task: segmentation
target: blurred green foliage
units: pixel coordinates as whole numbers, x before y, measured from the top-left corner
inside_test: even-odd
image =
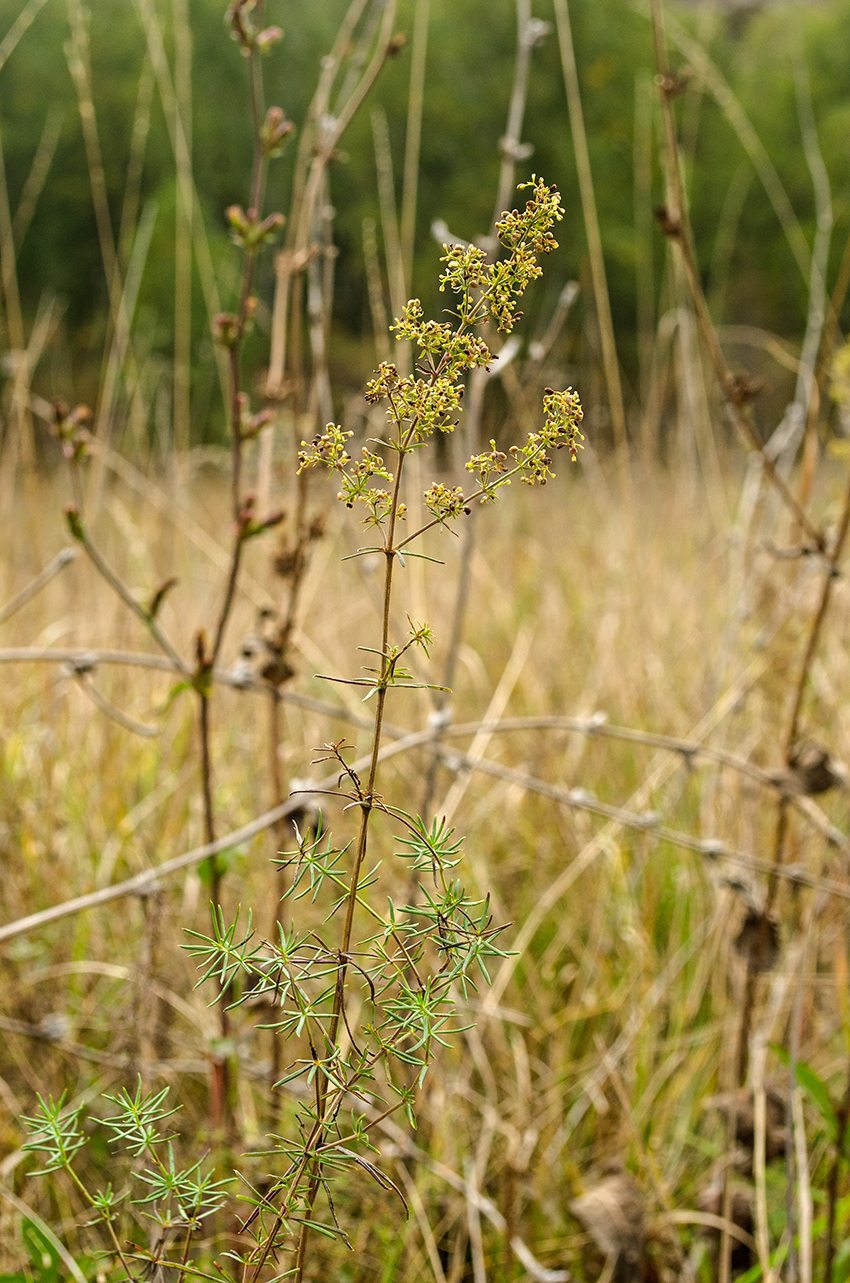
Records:
[[[96,369],[106,324],[107,294],[77,98],[65,51],[71,32],[66,0],[47,0],[0,72],[0,118],[10,204],[14,216],[46,123],[61,116],[59,143],[32,221],[18,248],[18,270],[25,317],[31,319],[46,292],[61,298],[72,367]],[[774,3],[735,17],[708,3],[672,9],[672,18],[695,36],[743,105],[779,175],[810,244],[816,222],[812,182],[801,141],[799,86],[808,82],[834,203],[833,276],[848,228],[850,101],[844,36],[850,20],[850,0],[823,0],[819,3]],[[412,292],[431,308],[436,248],[429,227],[438,218],[465,239],[483,234],[490,224],[513,68],[516,7],[508,0],[432,0]],[[641,0],[571,0],[574,35],[618,341],[627,377],[636,384],[636,273],[640,256],[652,258],[656,313],[662,306],[663,240],[650,224],[649,209],[664,198],[654,103],[652,190],[634,194],[635,108],[653,96],[650,28]],[[784,336],[799,336],[805,318],[806,284],[756,172],[723,112],[698,74],[678,104],[698,251],[718,319],[760,325]],[[188,0],[193,39],[192,146],[194,176],[226,307],[236,279],[223,213],[228,203],[244,203],[251,159],[245,65],[224,27],[224,0]],[[93,0],[90,27],[92,86],[113,227],[119,228],[139,84],[148,53],[138,7],[132,0]],[[557,40],[554,29],[534,52],[524,137],[535,150],[518,168],[518,179],[537,171],[561,188],[567,212],[559,234],[562,250],[546,289],[529,304],[547,312],[566,279],[587,282],[585,243]],[[335,280],[336,322],[355,337],[372,332],[361,241],[364,216],[380,221],[369,103],[343,138],[344,152],[331,169],[336,238],[340,251]],[[156,214],[137,315],[150,353],[168,362],[173,344],[175,188],[174,158],[156,89],[139,200]],[[266,64],[268,97],[300,125],[312,94],[323,52],[329,49],[346,4],[339,0],[307,5],[291,0],[268,0],[268,19],[281,24],[286,35]],[[410,64],[410,41],[385,67],[371,101],[387,112],[399,204]],[[192,307],[196,368],[212,364],[201,292],[196,283]],[[288,209],[293,149],[274,169],[267,207]],[[167,49],[172,56],[173,0],[156,0]],[[22,0],[0,0],[0,39],[20,13]],[[396,29],[411,34],[414,0],[401,0]],[[535,16],[552,23],[551,4],[536,0]],[[258,288],[270,301],[270,261]],[[673,65],[685,61],[671,44]]]

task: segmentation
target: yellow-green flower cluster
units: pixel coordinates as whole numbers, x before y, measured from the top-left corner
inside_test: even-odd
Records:
[[[465,501],[462,488],[458,487],[450,488],[439,482],[435,482],[425,493],[424,499],[427,510],[435,517],[441,526],[448,520],[457,519],[465,509]]]
[[[377,476],[393,483],[394,477],[386,468],[383,458],[363,446],[360,459],[353,462],[345,449],[345,443],[353,434],[334,424],[328,424],[324,433],[316,437],[309,445],[303,444],[299,456],[299,472],[313,466],[324,465],[341,477],[341,488],[337,497],[351,509],[357,501],[363,503],[367,509],[366,525],[381,526],[390,512],[391,498],[388,491],[369,485],[372,479]],[[404,517],[403,505],[399,505],[396,515],[400,519]]]
[[[472,456],[465,466],[466,470],[478,477],[482,492],[480,499],[482,504],[495,501],[496,491],[500,484],[510,484],[509,478],[505,477],[500,481],[493,480],[508,471],[508,461],[505,453],[497,449],[495,441],[490,440],[490,450],[477,455]]]
[[[540,432],[530,433],[524,447],[510,447],[522,481],[530,485],[543,484],[552,476],[550,450],[568,447],[574,462],[580,445],[584,439],[579,427],[583,414],[578,396],[572,389],[558,392],[547,388],[544,398],[545,423]]]
[[[508,333],[520,316],[515,303],[530,282],[542,273],[536,257],[558,247],[550,228],[564,216],[558,192],[535,177],[520,187],[531,191],[523,209],[505,213],[495,228],[506,255],[492,263],[484,250],[474,245],[445,245],[440,288],[457,296],[451,322],[426,319],[420,300],[410,299],[391,328],[397,339],[416,346],[415,373],[402,375],[394,362],[383,361],[366,387],[366,400],[371,404],[386,403],[387,433],[381,444],[397,453],[400,469],[405,455],[422,446],[435,431],[451,431],[456,425],[465,375],[477,368],[489,369],[494,357],[479,331],[489,322]],[[573,460],[583,438],[579,429],[582,413],[578,397],[571,389],[559,393],[547,388],[544,402],[545,426],[507,454],[490,441],[490,449],[472,457],[465,467],[478,481],[478,489],[466,499],[460,487],[450,488],[436,481],[424,494],[424,503],[435,523],[442,526],[461,517],[474,497],[485,503],[494,501],[498,489],[516,475],[529,484],[543,484],[551,475],[551,450],[568,447]],[[322,464],[343,477],[339,498],[350,507],[361,501],[367,509],[365,524],[392,530],[394,520],[403,517],[403,507],[371,482],[375,476],[394,482],[381,457],[364,448],[361,459],[353,466],[344,445],[351,434],[329,424],[325,432],[303,447],[299,457],[301,468]]]

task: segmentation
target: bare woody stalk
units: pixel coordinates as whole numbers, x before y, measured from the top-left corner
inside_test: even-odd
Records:
[[[800,738],[800,727],[812,666],[830,609],[834,585],[839,575],[839,567],[850,529],[850,475],[848,475],[842,509],[832,543],[821,560],[823,579],[812,615],[796,681],[794,686],[784,739],[784,759],[789,770],[793,769],[796,747]],[[790,799],[786,793],[780,793],[777,806],[772,868],[768,880],[762,923],[765,934],[771,930],[771,917],[780,883],[780,873],[784,861],[789,833]],[[740,1023],[737,1070],[739,1082],[745,1079],[748,1060],[748,1036],[755,1001],[756,975],[752,967],[748,966]],[[816,397],[817,380],[813,379],[812,398]],[[789,1092],[794,1089],[793,1072]]]
[[[839,573],[838,569],[850,528],[850,474],[848,477],[843,504],[837,530],[830,550],[823,562],[823,579],[818,600],[811,618],[808,635],[795,685],[784,741],[785,760],[790,769],[793,763],[794,753],[800,734],[800,723],[812,665],[826,621],[832,598],[833,589]],[[774,873],[769,880],[764,914],[769,916],[774,904],[779,882],[776,872],[783,863],[788,834],[789,814],[789,798],[781,794],[777,806],[777,817],[773,855]]]
[[[692,230],[685,200],[678,140],[672,101],[685,88],[682,80],[669,71],[663,21],[662,0],[651,0],[651,9],[656,69],[665,141],[664,153],[667,182],[667,205],[655,211],[663,231],[678,248],[697,322],[700,338],[708,354],[736,430],[747,447],[758,455],[764,474],[814,551],[826,553],[825,532],[818,530],[761,445],[748,408],[755,391],[746,379],[734,376],[728,368],[709,310],[698,272]],[[786,742],[786,759],[790,758],[790,748],[796,729],[809,665],[829,603],[831,579],[843,546],[850,509],[846,503],[840,530],[827,559],[829,569],[811,633],[798,684]],[[737,1033],[734,1072],[738,1086],[745,1081],[748,1063],[749,1035],[755,999],[757,976],[749,954]],[[732,1190],[728,1170],[724,1182],[722,1211],[724,1222],[718,1257],[718,1283],[728,1283],[730,1273],[731,1241],[728,1230],[731,1208]],[[774,856],[774,868],[781,862],[787,832],[788,802],[784,795],[779,799]],[[778,880],[772,878],[768,885],[767,908],[762,920],[764,931],[770,930],[769,913]],[[731,1152],[736,1130],[736,1110],[731,1108],[727,1121],[727,1142]]]
[[[530,0],[516,0],[516,46],[513,77],[505,133],[500,141],[501,161],[492,223],[483,242],[493,256],[500,246],[495,230],[516,183],[516,165],[525,154],[522,136],[527,99],[532,51],[545,35],[545,28],[533,21]],[[433,718],[435,725],[435,747],[427,769],[420,813],[427,818],[431,815],[438,778],[440,735],[449,722],[448,692],[453,685],[458,656],[463,638],[470,587],[471,568],[475,547],[475,519],[472,513],[463,530],[459,572],[452,611],[449,640],[443,673],[442,689],[435,692]],[[465,443],[468,454],[477,449],[488,372],[480,368],[471,371],[465,417]]]
[[[733,424],[746,447],[758,456],[764,473],[814,549],[824,551],[825,544],[823,532],[817,529],[763,448],[747,407],[754,394],[753,386],[744,378],[732,374],[726,362],[708,307],[697,268],[692,231],[684,196],[678,140],[672,102],[683,90],[683,82],[670,72],[667,57],[661,0],[651,0],[651,7],[657,79],[664,131],[667,184],[667,205],[656,210],[656,215],[665,234],[678,248],[695,313],[701,341],[711,361]]]
[[[417,200],[417,195],[427,47],[430,12],[430,0],[416,0],[412,42],[406,137],[403,170],[403,186],[400,225],[401,263],[407,285],[411,287]]]
[[[221,652],[236,594],[244,547],[249,540],[279,523],[282,514],[274,513],[257,520],[254,515],[254,496],[243,491],[244,445],[259,433],[272,415],[268,409],[252,415],[242,376],[243,345],[256,307],[253,291],[257,253],[267,245],[284,220],[280,213],[262,214],[269,159],[280,154],[282,144],[294,128],[279,107],[273,107],[265,114],[261,58],[283,34],[278,27],[263,27],[264,5],[247,0],[234,0],[227,13],[232,36],[247,62],[252,126],[252,163],[248,209],[233,205],[226,211],[234,240],[244,255],[236,313],[218,314],[213,325],[216,339],[227,350],[229,404],[228,413],[231,442],[231,506],[234,528],[232,554],[223,597],[214,628],[211,646],[203,630],[196,635],[196,666],[192,680],[199,702],[201,769],[205,843],[212,844],[216,836],[213,773],[211,701],[213,672]],[[213,1117],[219,1121],[227,1116],[229,1088],[227,1063],[223,1056],[214,1063]],[[214,930],[220,919],[223,871],[222,862],[214,856],[211,861],[211,908]],[[223,1041],[229,1034],[227,1003],[220,1004],[220,1031]]]
[[[267,392],[270,398],[282,398],[286,391],[285,378],[291,359],[291,294],[293,283],[305,270],[310,256],[310,235],[315,219],[315,206],[321,192],[324,175],[342,136],[366,98],[387,59],[400,45],[392,30],[396,4],[391,0],[386,5],[373,55],[362,74],[341,102],[332,102],[333,84],[347,56],[358,23],[366,6],[366,0],[352,0],[329,56],[324,60],[323,73],[312,102],[299,144],[286,242],[276,261],[276,283]]]
[[[262,55],[282,34],[276,26],[262,29],[263,5],[253,11],[260,25],[253,20],[249,0],[236,0],[227,11],[232,34],[247,61],[251,106],[251,133],[253,140],[249,205],[246,210],[234,205],[226,211],[235,242],[242,249],[242,275],[236,313],[222,313],[215,317],[215,339],[227,349],[228,379],[228,417],[231,434],[231,503],[233,526],[233,546],[223,599],[214,628],[212,647],[208,647],[204,633],[197,635],[195,684],[201,707],[201,746],[205,803],[205,842],[215,841],[210,752],[210,676],[221,651],[235,597],[246,542],[281,520],[277,512],[256,522],[253,495],[243,493],[242,474],[246,441],[253,439],[268,420],[269,412],[251,413],[247,396],[242,387],[242,352],[256,304],[253,293],[256,256],[284,220],[279,213],[263,218],[263,202],[269,159],[277,154],[292,127],[280,108],[271,108],[264,119]],[[221,899],[221,868],[213,862],[213,905],[215,913]]]
[[[277,256],[270,359],[265,391],[270,405],[278,407],[260,431],[258,491],[265,498],[270,490],[275,421],[284,402],[288,402],[293,422],[295,447],[302,436],[301,418],[305,401],[321,410],[329,398],[326,365],[324,359],[324,324],[330,308],[332,250],[326,218],[320,211],[327,201],[328,170],[341,136],[365,100],[387,58],[401,43],[392,33],[396,1],[386,4],[371,59],[367,57],[374,36],[368,25],[358,41],[355,37],[368,0],[352,0],[322,70],[299,140],[285,244]],[[297,475],[292,516],[274,561],[275,571],[287,586],[275,614],[264,622],[262,675],[268,686],[268,755],[272,805],[280,805],[286,796],[281,761],[284,724],[281,691],[295,671],[290,660],[290,647],[312,543],[324,534],[322,517],[308,513],[308,476]],[[318,278],[315,259],[323,254],[325,271],[321,272],[321,304],[324,315],[312,318],[311,337],[321,336],[321,352],[313,341],[313,394],[305,399],[303,272],[310,271]],[[286,887],[286,870],[279,867],[273,929],[283,925],[282,908]],[[338,101],[333,102],[334,83],[346,67],[360,64],[366,62],[365,70],[345,77]],[[272,1084],[279,1078],[280,1040],[273,1037],[270,1070]],[[279,851],[287,825],[280,824],[275,831]],[[276,1094],[272,1092],[272,1119],[276,1116]]]
[[[285,244],[276,256],[271,345],[266,391],[269,403],[280,406],[288,399],[292,402],[296,429],[301,406],[302,299],[300,291],[292,289],[321,248],[314,243],[318,204],[324,192],[328,169],[340,139],[367,96],[387,58],[400,44],[391,34],[396,0],[386,5],[372,58],[352,86],[346,76],[340,100],[333,102],[333,84],[355,51],[366,55],[369,49],[359,49],[355,34],[368,0],[352,0],[344,17],[330,53],[322,62],[322,71],[299,138]],[[279,574],[290,581],[289,601],[278,613],[272,633],[272,648],[286,667],[286,646],[294,621],[296,603],[307,560],[307,545],[322,532],[312,527],[307,516],[305,478],[299,477],[295,495],[294,538],[281,554]],[[259,491],[265,496],[270,472],[274,425],[270,416],[260,435]]]
[[[627,453],[626,419],[610,302],[587,138],[567,0],[554,0],[554,5],[562,65],[586,236],[590,260],[593,289],[603,352],[603,365],[615,442],[619,456],[620,484],[624,500],[631,501],[631,478]]]
[[[366,57],[369,48],[358,49],[355,34],[368,0],[352,0],[341,24],[331,52],[322,62],[322,72],[299,139],[285,245],[277,255],[270,355],[266,391],[269,403],[280,406],[288,399],[292,407],[296,444],[300,437],[299,419],[303,400],[302,339],[303,305],[301,277],[321,248],[315,241],[318,206],[326,187],[327,172],[340,139],[365,100],[388,57],[400,47],[400,39],[391,34],[397,0],[386,3],[373,53],[362,73],[345,78],[339,100],[333,101],[333,85],[355,50]],[[296,485],[292,538],[283,546],[277,562],[278,573],[289,582],[289,592],[270,629],[267,641],[271,659],[267,680],[278,689],[291,673],[286,653],[296,617],[297,602],[307,565],[309,544],[322,535],[322,522],[308,517],[306,477],[299,475]],[[269,415],[261,431],[260,492],[267,492],[273,444],[274,416]],[[273,694],[270,706],[270,748],[276,756],[279,747],[280,709]]]
[[[594,814],[644,833],[651,830],[658,838],[684,850],[690,850],[712,863],[722,859],[760,875],[774,875],[796,886],[807,887],[843,901],[850,899],[850,889],[842,882],[825,879],[793,866],[775,868],[772,862],[714,840],[701,840],[686,832],[675,831],[656,821],[658,817],[597,802],[581,791],[565,789],[495,762],[451,752],[465,769],[497,777],[573,810]],[[203,862],[218,852],[244,843],[300,810],[300,801],[295,796],[211,844],[189,851],[143,873],[74,898],[0,926],[0,942],[27,935],[49,924],[123,898],[145,894],[166,878]],[[382,749],[381,762],[429,744],[434,734],[429,729],[394,741]],[[815,829],[837,846],[846,845],[845,836],[818,821]],[[499,724],[477,723],[452,728],[451,733],[470,734],[485,728],[489,733],[499,728]],[[340,774],[337,769],[316,785],[319,792],[331,789]],[[368,768],[369,756],[353,765],[354,772]],[[729,759],[727,765],[735,766],[735,759]],[[742,768],[750,765],[736,759]]]

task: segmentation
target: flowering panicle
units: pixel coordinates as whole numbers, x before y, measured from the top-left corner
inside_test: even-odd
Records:
[[[462,378],[476,368],[489,369],[495,357],[479,331],[490,322],[507,334],[521,316],[515,304],[530,282],[542,273],[536,258],[558,247],[550,228],[564,216],[558,192],[536,177],[520,187],[531,192],[522,210],[507,211],[495,226],[500,244],[508,252],[495,263],[476,245],[444,245],[440,290],[457,296],[451,322],[426,319],[420,299],[410,299],[391,328],[397,339],[416,346],[415,375],[401,375],[394,362],[383,361],[366,387],[366,401],[371,404],[386,403],[387,439],[381,443],[400,457],[425,444],[435,431],[448,432],[455,428],[463,394]],[[458,519],[475,499],[488,504],[515,475],[528,484],[543,484],[552,475],[550,451],[567,446],[574,461],[583,439],[579,426],[583,415],[577,394],[571,388],[559,393],[547,388],[544,400],[545,426],[507,454],[491,442],[490,450],[471,457],[465,469],[477,479],[478,488],[472,496],[435,482],[424,494],[424,503],[435,524],[442,527]],[[343,477],[339,498],[351,508],[358,500],[366,505],[366,525],[383,528],[393,523],[391,496],[367,484],[373,475],[393,481],[379,457],[364,448],[362,461],[351,467],[344,443],[351,434],[329,424],[324,434],[301,447],[300,468],[322,464]]]

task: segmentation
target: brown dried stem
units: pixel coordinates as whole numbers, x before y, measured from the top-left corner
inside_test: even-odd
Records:
[[[758,456],[764,473],[787,509],[816,549],[823,551],[825,547],[824,535],[815,526],[763,448],[751,417],[746,408],[747,395],[728,367],[710,314],[697,267],[690,221],[684,196],[679,148],[672,102],[678,83],[670,74],[665,41],[661,0],[651,0],[657,78],[665,138],[665,162],[667,174],[667,207],[657,212],[665,233],[678,248],[696,317],[701,340],[710,358],[733,424],[747,448]]]

